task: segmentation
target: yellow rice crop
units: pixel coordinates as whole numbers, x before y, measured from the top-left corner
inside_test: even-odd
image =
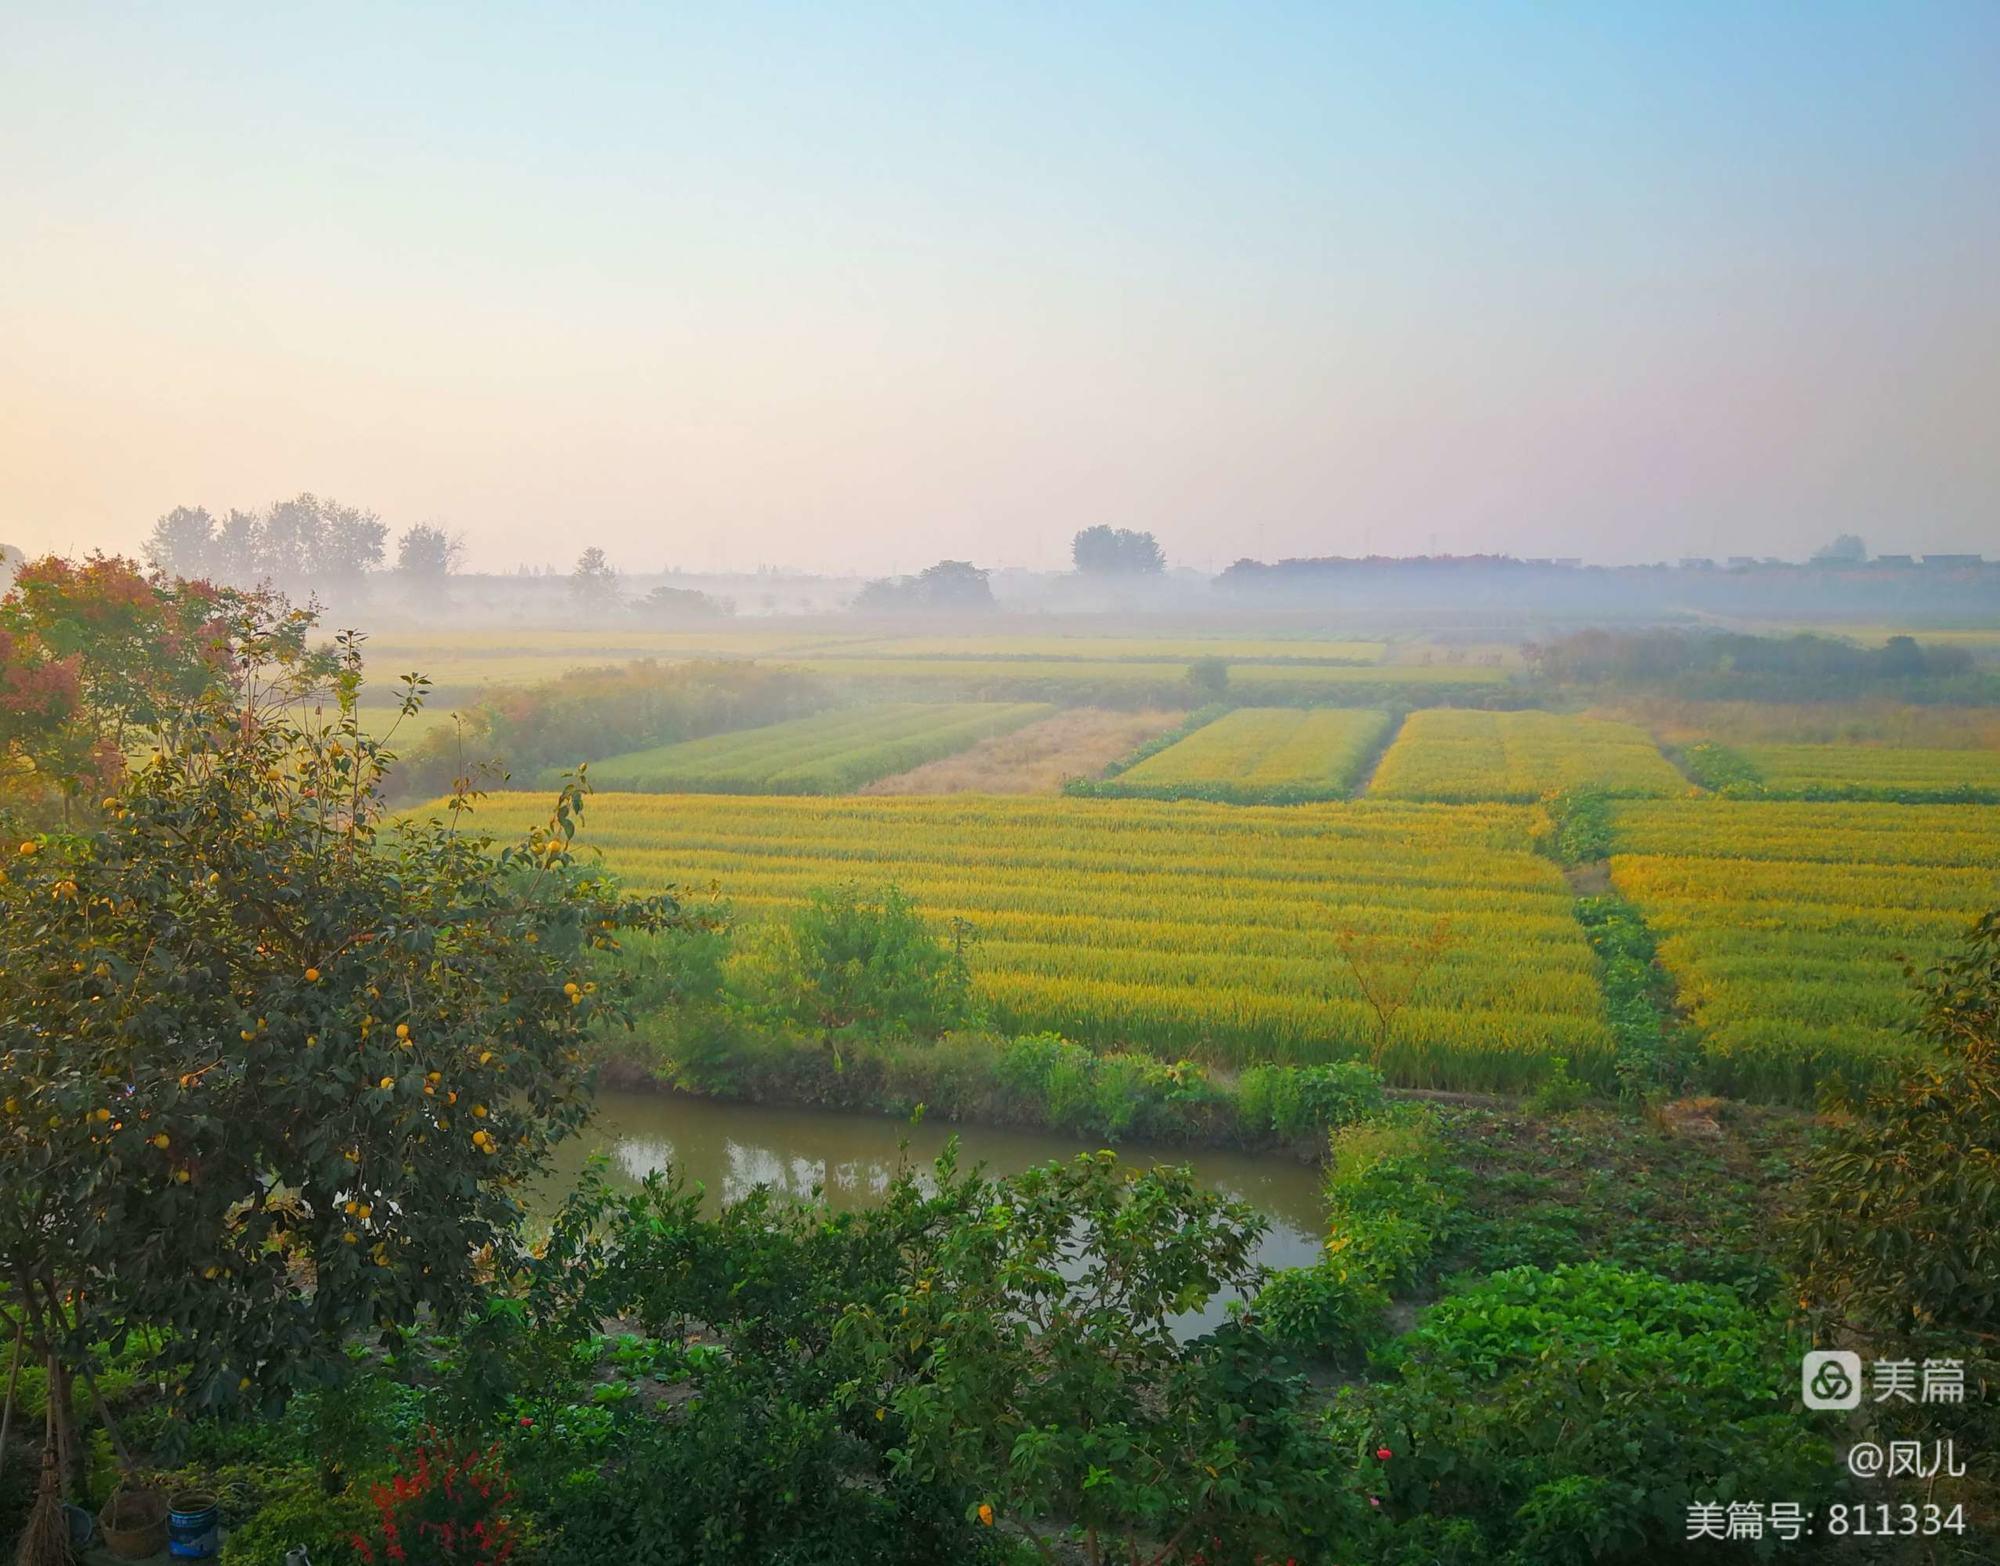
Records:
[[[1278,807],[979,797],[781,798],[601,794],[590,801],[584,835],[635,888],[714,881],[746,917],[797,905],[815,888],[847,880],[901,886],[933,919],[968,918],[978,934],[971,955],[979,985],[1006,1025],[1234,1063],[1334,1060],[1367,1053],[1371,1019],[1335,943],[1342,930],[1376,936],[1395,955],[1448,914],[1451,944],[1397,1019],[1384,1064],[1402,1082],[1440,1087],[1525,1087],[1561,1052],[1584,1074],[1609,1081],[1611,1049],[1595,961],[1575,921],[1560,871],[1528,849],[1529,811],[1503,806],[1457,807],[1366,803]],[[504,794],[482,803],[478,820],[501,836],[544,814],[546,799]]]
[[[1591,786],[1615,795],[1667,797],[1690,792],[1690,787],[1643,731],[1631,724],[1535,711],[1493,712],[1439,708],[1412,712],[1378,769],[1368,792],[1375,798],[1465,802],[1485,800],[1530,801],[1562,789]]]
[[[1630,803],[1619,808],[1612,883],[1642,909],[1725,1086],[1741,1093],[1805,1098],[1832,1071],[1863,1075],[1910,1048],[1904,1031],[1914,1011],[1901,960],[1930,963],[1949,950],[1975,914],[2000,902],[2000,811],[1981,806],[1700,801]]]

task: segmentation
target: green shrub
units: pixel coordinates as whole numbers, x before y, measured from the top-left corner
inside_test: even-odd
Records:
[[[1253,1139],[1268,1133],[1284,1140],[1318,1135],[1377,1114],[1384,1104],[1382,1074],[1364,1062],[1352,1061],[1305,1067],[1283,1066],[1256,1066],[1245,1070],[1237,1082],[1237,1105],[1246,1130]]]
[[[1333,1417],[1336,1444],[1383,1458],[1362,1460],[1367,1484],[1381,1499],[1381,1559],[1400,1559],[1399,1540],[1431,1541],[1446,1518],[1478,1529],[1491,1560],[1513,1563],[1658,1562],[1713,1559],[1685,1537],[1688,1502],[1777,1495],[1813,1507],[1836,1493],[1832,1452],[1795,1406],[1797,1349],[1773,1318],[1741,1303],[1729,1290],[1587,1263],[1548,1272],[1525,1267],[1493,1275],[1430,1308],[1421,1325],[1386,1352],[1387,1378],[1342,1392]]]
[[[357,1484],[331,1495],[314,1479],[302,1477],[300,1484],[269,1494],[253,1514],[228,1529],[219,1557],[220,1566],[270,1566],[284,1560],[288,1550],[305,1546],[314,1566],[359,1566],[361,1558],[352,1541],[374,1527],[378,1517],[364,1486]]]
[[[795,1566],[923,1566],[936,1561],[987,1561],[992,1541],[966,1522],[964,1497],[949,1483],[926,1484],[887,1473],[867,1445],[855,1438],[853,1417],[826,1397],[801,1397],[761,1365],[720,1366],[694,1383],[697,1392],[673,1421],[649,1421],[631,1430],[615,1462],[568,1469],[553,1488],[533,1496],[544,1541],[533,1557],[542,1566],[730,1566],[749,1561]]]
[[[1683,767],[1697,783],[1713,792],[1730,797],[1756,797],[1763,792],[1761,775],[1753,762],[1741,752],[1715,741],[1700,741],[1689,746],[1680,754]]]
[[[952,1032],[938,1039],[841,1035],[834,1046],[724,1012],[673,1013],[649,1025],[654,1065],[674,1087],[694,1094],[757,1103],[781,1102],[906,1116],[920,1108],[932,1118],[1059,1130],[1104,1141],[1136,1140],[1185,1145],[1292,1145],[1376,1112],[1383,1101],[1380,1074],[1364,1064],[1253,1068],[1232,1088],[1214,1081],[1201,1064],[1122,1052],[1100,1053],[1051,1033],[1002,1038],[979,1032]]]
[[[1325,1357],[1351,1356],[1380,1331],[1393,1291],[1414,1284],[1448,1222],[1453,1201],[1441,1180],[1443,1148],[1432,1116],[1419,1110],[1348,1126],[1331,1134],[1327,1175],[1328,1235],[1322,1259],[1312,1267],[1279,1272],[1264,1288],[1255,1305],[1276,1341],[1300,1352]]]
[[[1571,1071],[1567,1057],[1558,1055],[1551,1058],[1547,1072],[1525,1102],[1532,1112],[1544,1115],[1560,1115],[1572,1112],[1588,1102],[1591,1092],[1589,1085],[1576,1077]]]
[[[1571,866],[1593,863],[1608,858],[1614,845],[1611,799],[1602,789],[1572,788],[1555,793],[1543,801],[1549,824],[1541,839],[1559,862]]]
[[[1225,699],[1229,684],[1229,665],[1227,660],[1218,656],[1206,656],[1194,659],[1188,666],[1185,677],[1189,690],[1202,701],[1211,702]]]
[[[903,1032],[934,1037],[971,1020],[974,1008],[961,931],[941,940],[898,887],[888,886],[875,893],[850,883],[812,891],[806,905],[757,930],[755,940],[735,961],[736,976],[767,1017],[830,1034],[852,1029],[858,1033]]]
[[[1390,1305],[1390,1296],[1379,1280],[1360,1269],[1348,1267],[1329,1259],[1318,1265],[1277,1270],[1256,1298],[1256,1314],[1273,1341],[1307,1353],[1332,1354],[1344,1347],[1358,1344],[1378,1328]]]

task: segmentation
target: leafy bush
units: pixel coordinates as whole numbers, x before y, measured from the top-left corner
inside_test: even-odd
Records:
[[[1379,1112],[1384,1103],[1382,1074],[1366,1063],[1355,1061],[1316,1066],[1257,1066],[1246,1069],[1237,1080],[1237,1105],[1240,1118],[1252,1138],[1267,1131],[1284,1140],[1316,1135],[1365,1119]]]
[[[814,891],[805,906],[757,930],[755,941],[741,956],[737,975],[768,1016],[829,1035],[850,1029],[860,1033],[902,1032],[933,1037],[969,1021],[973,1013],[970,973],[964,955],[964,931],[955,929],[951,941],[939,940],[902,891],[892,885],[874,893],[850,883]]]
[[[959,1173],[949,1152],[926,1181],[905,1170],[874,1207],[851,1213],[777,1201],[763,1190],[707,1218],[698,1192],[661,1179],[628,1197],[587,1176],[526,1273],[524,1300],[545,1333],[599,1355],[596,1323],[614,1315],[642,1334],[608,1351],[633,1374],[659,1383],[650,1397],[600,1385],[589,1411],[526,1404],[508,1445],[551,1566],[624,1559],[655,1566],[758,1560],[820,1565],[994,1559],[1034,1535],[1089,1526],[1100,1541],[1151,1538],[1161,1560],[1281,1556],[1322,1528],[1328,1454],[1302,1384],[1256,1332],[1236,1325],[1189,1344],[1175,1333],[1179,1314],[1251,1279],[1259,1219],[1177,1169],[1128,1170],[1106,1152],[997,1179]]]
[[[1218,656],[1205,656],[1193,660],[1188,666],[1185,678],[1190,691],[1203,701],[1220,701],[1226,696],[1229,683],[1229,665],[1227,660]]]
[[[1716,741],[1699,741],[1685,748],[1680,755],[1684,768],[1697,783],[1713,792],[1732,797],[1756,796],[1762,792],[1762,780],[1757,768],[1742,752]]]
[[[1120,1052],[1100,1053],[1051,1033],[1008,1038],[977,1032],[952,1032],[935,1041],[900,1037],[842,1037],[837,1052],[791,1031],[757,1026],[725,1012],[684,1012],[662,1016],[649,1027],[658,1052],[647,1063],[675,1087],[697,1095],[761,1103],[792,1103],[905,1116],[918,1110],[944,1120],[1054,1129],[1112,1142],[1128,1139],[1182,1145],[1298,1145],[1318,1142],[1325,1132],[1375,1113],[1383,1102],[1381,1073],[1358,1061],[1311,1067],[1267,1066],[1248,1069],[1232,1088],[1211,1078],[1201,1064]]]
[[[1259,1295],[1256,1308],[1277,1341],[1299,1351],[1330,1358],[1351,1355],[1379,1331],[1394,1289],[1412,1284],[1437,1243],[1450,1215],[1452,1200],[1440,1177],[1443,1150],[1433,1118],[1422,1110],[1353,1125],[1332,1133],[1327,1177],[1328,1235],[1322,1259],[1313,1267],[1277,1273]]]
[[[750,1560],[788,1566],[928,1566],[931,1562],[989,1560],[991,1539],[967,1524],[960,1494],[949,1484],[923,1485],[885,1471],[876,1452],[854,1434],[858,1417],[829,1399],[803,1397],[766,1363],[713,1366],[690,1383],[694,1392],[674,1419],[637,1423],[622,1442],[614,1461],[571,1468],[541,1502],[539,1517],[546,1539],[535,1557],[541,1566],[596,1566],[611,1561],[637,1566],[730,1566]]]
[[[1484,1551],[1460,1558],[1524,1563],[1651,1562],[1705,1559],[1701,1545],[1684,1542],[1687,1503],[1738,1496],[1781,1496],[1811,1506],[1834,1494],[1833,1452],[1792,1405],[1797,1348],[1772,1319],[1742,1304],[1727,1290],[1587,1264],[1546,1272],[1526,1267],[1494,1275],[1439,1303],[1389,1352],[1390,1378],[1343,1392],[1335,1412],[1336,1441],[1355,1451],[1386,1455],[1364,1465],[1382,1503],[1379,1559],[1394,1559],[1398,1538],[1433,1539],[1444,1518],[1477,1529]]]
[[[1545,840],[1559,862],[1569,865],[1589,864],[1609,858],[1614,845],[1610,797],[1600,789],[1572,788],[1556,792],[1543,801],[1550,825]]]
[[[357,1566],[365,1559],[354,1543],[378,1521],[377,1510],[364,1489],[358,1485],[330,1494],[317,1481],[304,1477],[297,1486],[266,1496],[252,1515],[228,1528],[220,1554],[220,1566],[265,1566],[284,1560],[288,1551],[304,1546],[314,1566]]]
[[[1560,1115],[1572,1112],[1588,1102],[1591,1088],[1571,1072],[1566,1056],[1556,1055],[1549,1060],[1547,1071],[1527,1100],[1527,1107],[1536,1113],[1544,1115]]]

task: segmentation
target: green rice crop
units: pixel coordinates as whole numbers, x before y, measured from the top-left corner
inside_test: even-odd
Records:
[[[1053,709],[1037,703],[901,703],[853,708],[610,756],[591,765],[592,782],[604,787],[649,792],[840,793],[937,759],[1048,716]]]

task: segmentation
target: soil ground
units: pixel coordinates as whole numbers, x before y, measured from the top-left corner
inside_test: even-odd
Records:
[[[858,791],[864,794],[1054,794],[1070,779],[1095,776],[1106,766],[1186,719],[1184,713],[1172,711],[1127,712],[1096,708],[1067,710],[1014,732],[978,743],[969,749],[876,782]]]

